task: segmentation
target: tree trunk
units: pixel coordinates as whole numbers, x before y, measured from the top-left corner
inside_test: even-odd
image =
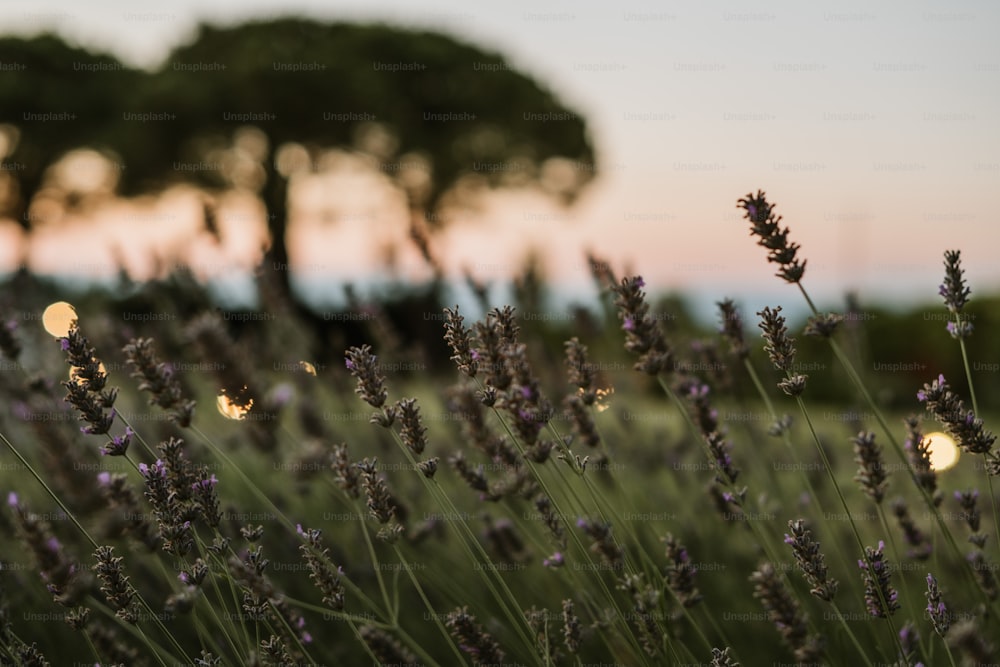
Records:
[[[298,310],[298,303],[292,291],[289,268],[289,261],[286,236],[288,207],[287,202],[287,180],[275,169],[273,149],[264,166],[267,174],[267,179],[262,193],[267,215],[267,227],[270,237],[270,244],[263,257],[261,273],[258,277],[258,285],[261,307],[265,309],[273,308]]]

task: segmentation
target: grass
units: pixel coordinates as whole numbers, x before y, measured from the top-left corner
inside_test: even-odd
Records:
[[[315,343],[291,323],[261,318],[234,340],[224,320],[209,312],[124,327],[107,313],[84,313],[75,331],[55,342],[34,321],[2,338],[5,363],[1,390],[12,409],[0,422],[3,486],[9,495],[4,519],[0,653],[7,664],[508,664],[512,665],[807,664],[978,664],[992,660],[997,622],[997,504],[988,470],[997,456],[965,452],[956,467],[932,476],[906,443],[905,417],[921,414],[920,431],[952,430],[965,451],[986,435],[964,420],[989,398],[975,393],[975,356],[936,321],[945,357],[959,347],[966,378],[949,377],[935,412],[916,400],[879,404],[879,378],[866,371],[864,329],[843,321],[801,347],[823,355],[800,358],[779,322],[765,332],[769,350],[739,322],[726,337],[694,345],[662,325],[636,278],[618,279],[591,258],[606,310],[589,338],[564,347],[552,328],[499,308],[471,326],[450,315],[442,328],[460,365],[445,369],[423,350],[404,350],[371,321],[364,337],[375,349],[343,346],[350,364],[307,368],[296,363]],[[780,229],[762,192],[740,201],[772,261],[812,307],[794,245]],[[946,303],[960,328],[965,301],[958,255],[948,259]],[[799,518],[810,529],[817,551],[796,558],[787,536]],[[83,378],[72,407],[64,401],[67,356]],[[928,614],[928,573],[941,585],[946,612]],[[242,407],[243,419],[226,419],[215,409],[220,391]],[[145,355],[121,349],[141,333],[156,339]],[[832,401],[826,376],[846,384],[849,401]],[[106,434],[80,433],[111,411],[117,410]],[[100,456],[99,450],[122,446],[127,426],[132,432],[125,455]],[[182,416],[185,399],[197,405],[190,425]],[[979,498],[961,504],[954,495],[974,488]],[[160,312],[184,312],[183,305],[159,302]],[[747,354],[726,351],[744,335]],[[154,353],[175,366],[166,373]]]

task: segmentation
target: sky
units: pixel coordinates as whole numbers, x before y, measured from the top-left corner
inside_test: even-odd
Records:
[[[224,23],[294,13],[327,20],[381,21],[441,31],[503,54],[508,63],[543,82],[589,120],[603,173],[574,208],[566,210],[523,192],[492,198],[479,216],[438,240],[454,272],[464,265],[489,278],[515,271],[531,245],[540,248],[553,281],[570,291],[589,282],[583,251],[588,248],[644,277],[652,289],[679,289],[717,299],[731,295],[753,307],[774,296],[795,300],[796,294],[776,278],[735,207],[738,197],[762,188],[777,205],[808,263],[804,284],[822,299],[835,299],[851,288],[876,301],[935,299],[944,249],[960,249],[973,293],[1000,291],[1000,222],[995,201],[1000,177],[1000,2],[768,2],[606,2],[555,0],[467,2],[380,0],[321,2],[317,0],[192,2],[149,5],[92,0],[84,10],[73,4],[0,0],[0,33],[33,33],[49,27],[89,47],[109,50],[131,64],[155,67],[173,46],[191,37],[198,21]],[[308,243],[293,244],[293,259],[306,268],[353,272],[352,261],[373,261],[379,251],[330,255],[364,237],[363,227],[347,223],[335,226],[312,225]],[[48,252],[50,265],[64,250],[55,245]],[[253,252],[237,242],[234,258]]]

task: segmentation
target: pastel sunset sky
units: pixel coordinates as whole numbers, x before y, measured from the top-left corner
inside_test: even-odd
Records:
[[[849,288],[886,301],[935,297],[944,249],[960,248],[974,294],[1000,290],[1000,222],[996,202],[1000,182],[1000,4],[993,2],[659,2],[479,1],[321,0],[233,0],[139,4],[94,0],[83,7],[41,0],[32,4],[0,2],[0,32],[27,34],[50,28],[87,46],[105,49],[136,65],[156,66],[172,46],[189,38],[199,20],[227,23],[291,12],[328,20],[375,20],[439,30],[503,54],[510,64],[547,84],[589,120],[603,171],[578,205],[566,211],[528,192],[493,197],[478,215],[447,230],[437,242],[446,266],[458,276],[463,266],[492,279],[517,270],[529,246],[542,248],[551,278],[569,292],[590,284],[583,253],[588,248],[645,276],[649,286],[744,299],[751,308],[768,293],[795,297],[779,283],[734,206],[737,198],[760,187],[776,202],[808,262],[805,284],[822,298],[835,299]],[[341,192],[341,205],[356,210],[332,224],[304,214],[290,246],[303,274],[346,275],[372,269],[385,249],[363,246],[373,218],[392,230],[398,204],[373,187],[361,195],[350,183],[301,183],[303,201],[322,209],[322,198]],[[190,256],[252,264],[256,246],[252,223],[232,222],[225,247],[199,248],[197,231],[188,228],[182,192],[150,247],[170,246],[172,230],[180,230]],[[86,242],[87,221],[68,222],[69,228],[32,242],[31,267],[52,273]],[[127,205],[102,216],[111,234],[128,234]],[[12,225],[0,226],[0,266],[18,241]],[[405,247],[400,258],[402,275],[420,275],[419,260]],[[244,202],[234,208],[245,221],[254,218],[254,208]]]

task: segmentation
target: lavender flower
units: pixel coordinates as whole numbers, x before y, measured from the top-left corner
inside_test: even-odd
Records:
[[[612,528],[610,524],[594,522],[581,518],[577,522],[577,526],[583,530],[593,541],[590,550],[600,555],[603,563],[612,570],[617,571],[624,569],[624,552],[615,542],[612,536]]]
[[[858,566],[862,570],[865,589],[865,598],[868,610],[871,616],[878,618],[887,618],[900,608],[898,601],[898,593],[890,584],[890,572],[883,556],[884,542],[879,541],[877,550],[865,546],[865,560],[858,560]]]
[[[775,206],[768,203],[764,192],[759,190],[756,195],[750,193],[738,201],[737,207],[746,210],[745,217],[751,224],[751,234],[758,237],[758,244],[769,250],[768,261],[777,264],[781,267],[776,275],[789,283],[799,283],[803,276],[806,264],[805,259],[800,263],[796,256],[799,245],[788,241],[789,228],[780,229],[781,216],[775,216],[774,211]]]
[[[640,276],[622,279],[621,283],[613,288],[616,294],[615,304],[619,310],[619,317],[622,321],[622,328],[626,333],[626,350],[640,356],[634,368],[654,376],[670,367],[672,354],[657,323],[649,314],[649,308],[642,288],[645,284]]]
[[[976,417],[972,411],[965,409],[963,401],[951,391],[942,373],[934,382],[925,385],[917,394],[917,399],[926,404],[926,409],[932,413],[936,419],[944,425],[947,432],[958,441],[959,446],[974,454],[989,454],[997,437],[984,429],[982,420]]]
[[[380,370],[377,358],[372,352],[370,346],[364,345],[360,347],[351,347],[346,351],[345,365],[358,384],[355,392],[370,405],[377,409],[383,406],[387,398],[387,392],[384,382],[384,377]]]
[[[777,384],[787,395],[798,396],[805,390],[808,375],[792,374],[795,355],[794,339],[787,335],[787,328],[785,324],[785,318],[779,314],[783,309],[779,306],[773,309],[767,307],[756,314],[763,319],[758,325],[763,331],[762,336],[767,344],[764,348],[776,369],[785,373],[787,377]]]
[[[439,457],[433,457],[431,458],[417,463],[417,468],[429,479],[433,478],[438,468]]]
[[[954,497],[960,505],[963,511],[961,516],[964,518],[970,530],[974,535],[980,532],[980,514],[978,508],[978,502],[979,492],[975,489],[966,491],[958,491],[954,492]],[[974,541],[971,536],[969,541]],[[982,538],[985,539],[985,534]]]
[[[597,396],[594,386],[596,373],[595,366],[588,361],[588,347],[580,343],[578,338],[574,337],[564,343],[565,353],[565,365],[567,369],[568,382],[579,389],[579,398],[583,404],[589,406],[595,403]]]
[[[575,613],[573,601],[570,599],[564,599],[562,603],[562,612],[564,632],[563,633],[564,643],[568,652],[572,655],[576,654],[579,648],[581,637],[581,628],[579,619]]]
[[[114,556],[114,548],[110,546],[99,546],[95,552],[96,564],[92,567],[102,582],[101,591],[105,596],[118,617],[127,623],[134,624],[138,622],[138,614],[134,601],[136,593],[129,581],[129,577],[125,575],[121,564],[124,558]]]
[[[969,554],[968,559],[972,567],[974,576],[981,589],[989,600],[995,600],[1000,594],[1000,589],[996,578],[994,572],[997,566],[988,561],[982,550],[976,550]]]
[[[362,485],[367,495],[367,506],[373,518],[377,519],[379,523],[385,524],[395,517],[395,508],[384,479],[377,473],[377,459],[371,459],[366,458],[355,466],[361,471]]]
[[[37,647],[36,642],[29,645],[24,643],[17,646],[12,650],[17,657],[17,664],[27,667],[48,667],[50,664],[46,659],[41,651]]]
[[[144,477],[146,484],[144,495],[150,503],[158,523],[159,531],[163,539],[163,549],[169,553],[185,555],[193,545],[193,539],[190,533],[191,523],[183,498],[174,487],[171,482],[175,480],[168,472],[168,468],[163,459],[159,459],[151,466],[141,462],[138,467],[140,474]],[[191,488],[184,489],[184,493],[190,494]]]
[[[108,433],[114,421],[116,414],[115,410],[106,411],[108,406],[99,398],[100,394],[95,394],[87,390],[86,385],[77,383],[73,381],[63,382],[68,391],[64,400],[72,405],[81,413],[79,419],[86,422],[88,426],[81,427],[81,432],[90,435],[100,435]]]
[[[181,571],[178,576],[179,580],[188,585],[197,587],[201,586],[209,573],[209,567],[202,558],[197,558],[192,565],[190,570]]]
[[[578,395],[572,394],[566,396],[563,402],[566,414],[571,422],[574,436],[578,438],[589,448],[596,448],[600,446],[601,440],[594,421],[590,413],[586,408],[585,399]]]
[[[509,345],[513,345],[517,343],[520,330],[515,313],[515,307],[507,305],[502,308],[494,308],[487,316],[494,321],[502,342]]]
[[[907,554],[910,559],[925,560],[932,554],[932,546],[929,538],[914,522],[908,511],[905,501],[900,498],[892,502],[891,508],[899,523],[907,543],[911,547]]]
[[[721,649],[713,647],[712,650],[712,658],[711,667],[740,667],[740,663],[730,656],[730,648]]]
[[[972,291],[965,284],[959,250],[949,250],[944,252],[945,277],[944,282],[939,288],[939,293],[943,298],[950,313],[960,315]]]
[[[102,363],[96,355],[96,350],[90,345],[88,340],[79,329],[78,321],[74,320],[68,332],[66,337],[60,339],[60,346],[67,354],[67,362],[74,370],[74,382],[83,386],[88,392],[97,394],[103,391],[107,381],[107,376],[102,367]],[[111,404],[107,404],[103,407],[111,408]],[[109,403],[114,403],[112,397]]]
[[[475,323],[474,328],[478,345],[471,353],[479,371],[485,371],[487,388],[498,393],[507,391],[513,379],[507,361],[506,348],[509,343],[507,335],[503,333],[498,319],[499,311],[495,309],[489,312],[486,319]],[[489,406],[493,403],[483,402]]]
[[[720,429],[718,418],[718,411],[712,406],[708,397],[711,391],[708,385],[693,379],[689,379],[680,383],[677,388],[678,392],[688,401],[692,409],[692,415],[702,435],[705,436]]]
[[[455,362],[460,372],[472,378],[476,377],[477,369],[476,360],[470,337],[471,329],[464,327],[464,317],[459,314],[459,308],[456,304],[454,311],[445,307],[444,312],[446,316],[445,323],[445,339],[451,348],[453,353],[450,359]]]
[[[202,467],[200,479],[191,484],[194,503],[206,524],[212,528],[217,528],[222,519],[219,509],[219,501],[215,488],[218,483],[218,479],[214,473],[209,475],[207,468]]]
[[[333,446],[332,450],[330,467],[334,472],[334,482],[351,497],[356,499],[361,497],[361,489],[359,480],[360,475],[356,467],[351,465],[348,451],[346,445],[341,443]]]
[[[824,338],[830,338],[833,334],[837,327],[843,320],[843,316],[835,313],[825,313],[827,314],[817,315],[810,317],[804,331],[804,335],[811,336],[816,336]]]
[[[124,434],[121,436],[114,436],[109,443],[105,444],[100,453],[107,456],[124,456],[128,449],[134,432],[130,427],[126,427]]]
[[[677,598],[681,605],[685,607],[691,607],[701,601],[702,597],[695,584],[695,577],[697,569],[691,562],[686,548],[670,533],[662,540],[666,546],[666,556],[670,562],[667,568],[667,585]]]
[[[620,590],[627,591],[632,599],[633,606],[627,618],[629,624],[636,635],[646,654],[653,658],[659,655],[663,639],[663,632],[657,620],[660,592],[653,586],[643,581],[644,574],[626,574],[620,578],[616,587]]]
[[[722,483],[734,484],[740,472],[739,468],[735,467],[729,453],[730,445],[717,430],[704,436],[708,448],[711,454],[716,474],[716,480]]]
[[[415,398],[399,399],[396,404],[397,414],[401,423],[401,429],[400,436],[404,444],[416,455],[421,455],[426,447],[426,428],[422,423],[419,407]]]
[[[554,542],[561,550],[565,550],[567,545],[566,537],[562,522],[554,509],[551,501],[547,495],[539,494],[534,501],[534,505],[546,526]]]
[[[183,428],[190,425],[195,405],[194,401],[185,399],[179,383],[169,364],[157,360],[152,339],[138,338],[131,341],[123,349],[129,363],[134,369],[131,376],[142,380],[139,385],[139,390],[150,392],[149,404],[158,406],[168,411],[170,418]]]
[[[266,664],[282,665],[293,664],[295,663],[285,643],[277,635],[271,635],[260,642],[261,652],[266,659]]]
[[[754,585],[753,596],[758,599],[788,646],[793,650],[796,660],[803,662],[814,662],[820,654],[820,644],[818,638],[808,635],[808,619],[795,598],[788,590],[772,564],[764,562],[751,576],[750,580]]]
[[[54,535],[49,522],[30,512],[25,504],[15,492],[9,492],[6,503],[13,511],[18,534],[34,557],[35,569],[45,583],[47,589],[57,604],[68,607],[74,607],[80,598],[87,593],[90,585],[83,577],[76,564],[76,559],[71,556],[63,545]]]
[[[487,633],[476,621],[476,617],[468,612],[468,607],[461,607],[448,614],[445,624],[449,632],[457,641],[462,651],[471,656],[475,665],[502,664],[505,653],[493,637]]]
[[[858,471],[854,479],[858,481],[864,492],[878,504],[882,502],[885,490],[888,485],[887,476],[882,459],[881,449],[875,442],[875,434],[870,432],[862,432],[857,436],[851,439],[854,444],[855,454],[855,461],[859,466]]]
[[[592,251],[587,250],[586,254],[588,267],[592,276],[600,291],[603,292],[608,289],[612,289],[619,282],[609,262],[597,256]]]
[[[374,626],[364,625],[359,628],[359,633],[362,639],[374,655],[380,664],[385,665],[415,666],[419,664],[416,655],[401,644],[387,632]]]
[[[678,388],[691,405],[694,419],[697,424],[711,454],[716,474],[717,481],[723,484],[733,484],[738,477],[740,470],[734,466],[732,459],[729,453],[731,446],[726,440],[718,422],[718,413],[712,406],[708,398],[710,391],[708,386],[693,380],[689,380],[681,383]]]
[[[749,357],[750,349],[744,338],[743,323],[742,318],[734,302],[730,299],[726,299],[716,304],[720,310],[722,325],[720,332],[729,343],[731,352],[741,361]]]
[[[912,621],[906,621],[898,634],[902,651],[901,660],[901,665],[912,665],[919,649],[919,634]]]
[[[984,636],[983,628],[979,628],[975,619],[968,619],[955,623],[945,640],[948,646],[966,658],[962,665],[986,665],[994,661],[994,647]]]
[[[950,627],[952,616],[948,611],[943,599],[936,579],[932,574],[928,573],[926,578],[927,586],[927,592],[924,594],[928,601],[927,612],[935,631],[939,636],[944,637]]]
[[[461,450],[457,452],[448,459],[450,463],[471,488],[482,493],[488,493],[489,489],[489,484],[483,472],[482,465],[473,470]]]
[[[125,521],[123,532],[135,537],[140,541],[151,551],[157,549],[161,543],[161,537],[157,528],[148,520],[133,489],[124,473],[115,473],[103,472],[98,475],[98,484],[110,507],[121,511],[121,515]]]
[[[547,398],[541,393],[540,382],[533,372],[527,357],[527,349],[525,343],[509,344],[504,347],[505,362],[509,370],[511,382],[507,392],[503,396],[502,407],[511,415],[514,429],[524,445],[529,448],[535,445],[542,430],[552,417],[553,409]]]
[[[496,561],[504,563],[526,562],[530,557],[530,552],[512,521],[505,518],[495,521],[487,513],[484,517],[486,527],[481,534],[485,545]]]
[[[566,563],[562,552],[556,552],[543,560],[543,566],[553,569],[556,569],[561,567]]]
[[[306,542],[298,547],[310,571],[310,578],[323,595],[322,601],[333,609],[338,611],[343,610],[345,602],[344,587],[340,578],[343,573],[342,568],[334,568],[330,560],[329,551],[321,542],[322,531],[315,529],[301,531]]]
[[[825,601],[831,601],[840,585],[835,579],[828,578],[824,557],[820,550],[820,544],[813,539],[811,530],[807,527],[804,520],[789,520],[788,524],[791,535],[785,533],[784,542],[791,546],[798,565],[811,588],[810,593]]]

